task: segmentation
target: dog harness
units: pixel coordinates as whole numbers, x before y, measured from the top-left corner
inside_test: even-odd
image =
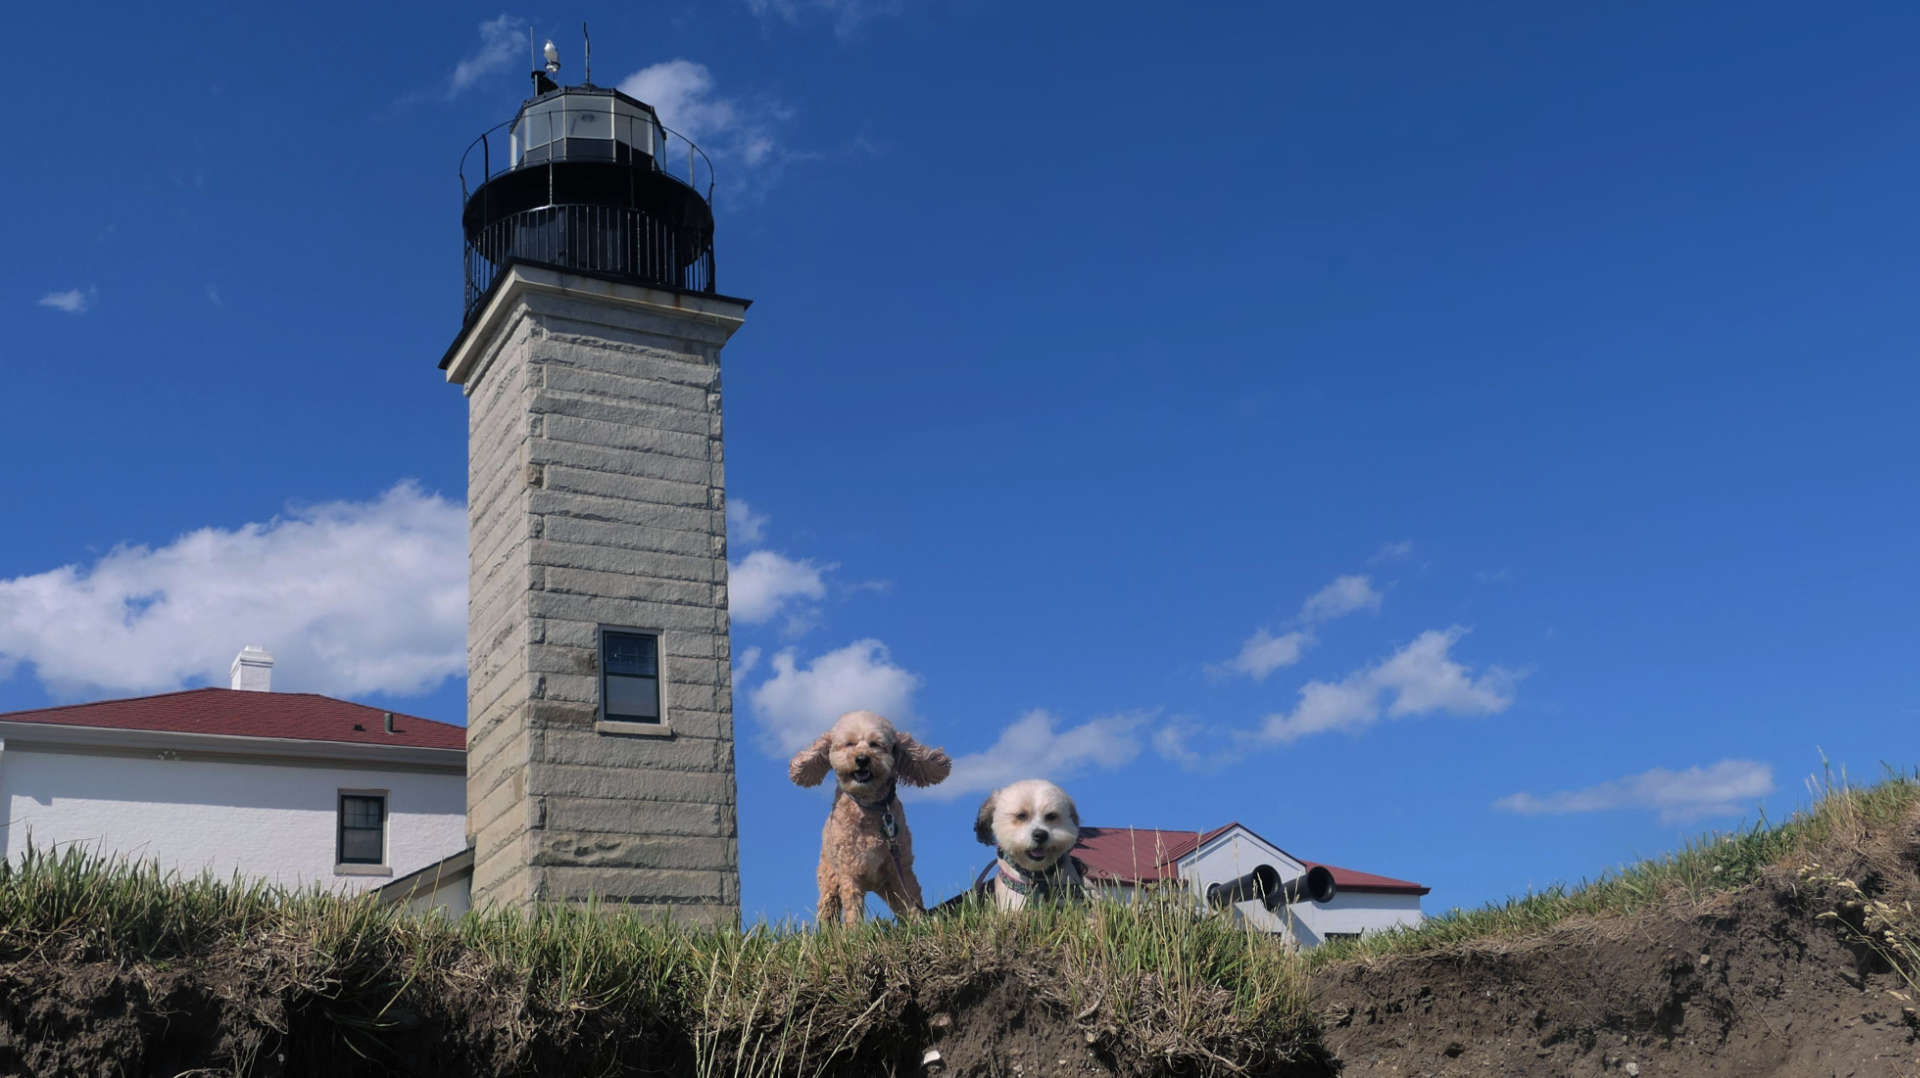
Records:
[[[864,802],[849,793],[842,792],[860,808],[869,812],[880,811],[880,827],[891,848],[897,844],[898,824],[892,807],[897,801],[897,784],[890,783],[885,794],[872,802]]]
[[[840,791],[866,813],[878,812],[880,829],[887,843],[888,850],[897,873],[904,879],[906,874],[900,863],[898,844],[898,821],[892,807],[897,803],[897,782],[890,782],[886,792],[883,796],[870,803],[861,800],[844,790]]]

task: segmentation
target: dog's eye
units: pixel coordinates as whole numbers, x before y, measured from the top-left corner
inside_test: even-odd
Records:
[[[1059,818],[1057,813],[1050,812],[1046,814],[1045,819],[1048,822],[1054,822]]]
[[[1015,818],[1016,822],[1024,822],[1029,818],[1029,814],[1023,811],[1016,814]]]

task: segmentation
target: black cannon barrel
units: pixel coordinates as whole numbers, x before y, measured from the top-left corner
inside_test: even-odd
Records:
[[[1242,901],[1257,900],[1270,910],[1304,901],[1327,902],[1335,897],[1337,888],[1331,872],[1323,866],[1313,866],[1302,875],[1283,883],[1277,870],[1270,865],[1262,864],[1240,877],[1221,883],[1211,884],[1206,891],[1206,899],[1214,908],[1223,909]]]
[[[1264,901],[1269,910],[1303,901],[1329,902],[1337,895],[1337,887],[1331,871],[1323,866],[1316,865],[1309,868],[1306,873],[1287,882],[1276,890],[1267,892]]]
[[[1279,890],[1281,885],[1279,874],[1272,866],[1263,864],[1242,876],[1224,883],[1211,884],[1207,889],[1206,896],[1208,903],[1218,909],[1224,909],[1239,902],[1254,899],[1264,900]]]

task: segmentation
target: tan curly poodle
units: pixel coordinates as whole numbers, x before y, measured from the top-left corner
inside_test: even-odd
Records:
[[[896,785],[931,786],[947,778],[952,762],[942,749],[921,745],[877,713],[862,710],[845,713],[828,732],[791,759],[789,770],[791,781],[806,788],[820,784],[830,770],[838,781],[833,805],[824,829],[818,873],[819,900],[816,918],[821,925],[836,917],[851,925],[863,919],[865,894],[878,893],[898,917],[923,911],[922,891],[913,871],[912,842]]]

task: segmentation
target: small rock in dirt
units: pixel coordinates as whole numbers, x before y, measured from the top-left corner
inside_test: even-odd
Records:
[[[1702,954],[1699,959],[1699,964],[1702,969],[1710,968],[1713,962],[1713,957],[1709,954]]]
[[[953,1019],[950,1013],[941,1012],[934,1015],[929,1022],[930,1028],[937,1032],[944,1032],[952,1027]]]
[[[1624,1073],[1630,1078],[1637,1078],[1640,1073],[1640,1069],[1637,1063],[1630,1061],[1624,1064],[1623,1069]]]

